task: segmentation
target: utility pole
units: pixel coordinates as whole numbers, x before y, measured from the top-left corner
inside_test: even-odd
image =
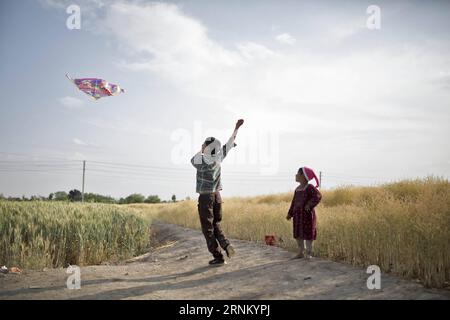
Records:
[[[322,171],[319,171],[319,184],[321,188],[322,186]]]
[[[85,180],[85,172],[86,162],[84,159],[83,164],[83,169],[82,184],[82,202],[84,202],[84,196]]]

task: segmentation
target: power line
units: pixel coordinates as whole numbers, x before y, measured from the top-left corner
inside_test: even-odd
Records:
[[[179,171],[192,172],[193,168],[192,167],[188,168],[179,168],[159,166],[148,165],[130,164],[110,162],[90,161],[89,162],[89,163],[105,165],[106,166],[117,168],[122,167],[127,167],[136,168],[136,167],[153,170],[168,171]],[[237,171],[227,171],[228,174],[260,174],[259,172]],[[278,172],[278,174],[283,174],[290,175],[293,173],[291,172]]]
[[[10,170],[19,169],[44,169],[48,168],[53,169],[64,169],[79,168],[79,165],[7,165],[7,166],[0,164],[0,168],[5,170],[12,169]]]
[[[89,172],[115,173],[118,177],[130,176],[141,176],[151,178],[161,178],[168,179],[173,178],[181,180],[186,178],[190,179],[195,172],[194,170],[172,171],[167,171],[156,169],[143,169],[132,168],[130,164],[128,167],[112,167],[100,165],[98,163],[93,166],[89,166],[86,170]],[[0,164],[0,172],[36,172],[45,173],[62,172],[60,173],[78,172],[81,170],[80,166],[73,164],[56,165],[50,164],[27,165],[23,166],[20,164],[9,164],[7,166]],[[272,175],[262,175],[258,173],[232,172],[225,171],[227,179],[231,181],[235,180],[242,181],[284,181],[288,180],[286,176],[278,174]],[[343,175],[339,176],[320,172],[322,181],[325,177],[328,180],[336,180],[350,182],[359,182],[359,180],[377,179],[373,177],[367,177],[347,175]]]
[[[154,174],[162,174],[166,175],[173,174],[191,174],[194,172],[194,168],[176,168],[152,166],[138,166],[143,168],[137,168],[133,165],[124,165],[126,164],[116,165],[111,163],[105,164],[101,162],[94,161],[90,168],[108,170],[112,172],[135,173],[141,174],[145,173]],[[8,170],[20,169],[53,168],[59,169],[70,168],[78,169],[80,167],[75,163],[47,163],[41,162],[13,163],[9,162],[5,163],[0,161],[0,168]],[[269,175],[263,175],[258,172],[234,171],[225,170],[226,174],[242,178],[259,178],[272,179],[276,177],[282,177],[289,176],[292,174],[278,172],[277,174]],[[80,165],[83,162],[79,161]]]
[[[143,164],[138,164],[119,162],[97,161],[88,161],[42,156],[37,156],[15,153],[0,152],[0,154],[11,156],[42,158],[47,158],[46,160],[36,159],[14,159],[0,160],[0,174],[17,174],[15,173],[34,174],[77,175],[81,173],[83,175],[82,186],[83,194],[86,175],[91,175],[98,178],[115,178],[130,181],[139,180],[143,180],[149,183],[157,182],[162,183],[193,183],[195,173],[195,169],[191,167],[182,168]],[[289,182],[294,172],[279,171],[272,175],[264,175],[256,171],[235,171],[226,169],[221,171],[224,173],[223,181],[233,183],[237,182],[246,184],[251,183],[276,183]],[[339,173],[331,171],[319,171],[320,186],[326,181],[330,181],[340,183],[359,184],[369,181],[379,180],[379,178],[366,176],[362,176],[351,174]]]
[[[32,158],[45,158],[50,160],[54,160],[71,161],[80,161],[78,160],[71,159],[56,157],[42,156],[32,155],[26,154],[16,153],[0,152],[0,154],[3,154],[9,156],[16,156]],[[38,159],[37,161],[39,161]]]

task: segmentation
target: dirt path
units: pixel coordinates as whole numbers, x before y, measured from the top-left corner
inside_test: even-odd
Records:
[[[9,274],[0,277],[0,299],[450,299],[450,292],[446,290],[431,290],[423,288],[420,284],[384,274],[381,278],[381,290],[368,290],[366,286],[367,275],[364,269],[316,258],[310,261],[298,260],[290,260],[293,254],[282,249],[238,240],[233,241],[237,254],[227,265],[220,267],[209,267],[206,262],[210,259],[202,233],[197,231],[157,222],[153,225],[159,241],[165,244],[132,262],[110,266],[90,266],[81,268],[81,290],[70,290],[66,288],[67,275],[64,269],[52,269],[44,271],[26,271],[20,275]]]

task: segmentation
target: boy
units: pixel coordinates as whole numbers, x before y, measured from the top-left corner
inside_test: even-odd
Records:
[[[236,122],[234,131],[227,143],[222,147],[220,141],[213,137],[207,138],[203,144],[201,150],[191,160],[192,165],[197,169],[196,181],[197,179],[196,191],[199,195],[198,204],[198,209],[203,233],[205,237],[208,249],[213,256],[213,260],[209,261],[209,265],[222,265],[226,263],[220,248],[224,249],[229,259],[234,255],[235,251],[233,247],[222,231],[220,225],[222,218],[222,202],[220,192],[222,190],[221,179],[221,163],[231,149],[237,145],[234,142],[239,128],[245,121],[241,119]]]

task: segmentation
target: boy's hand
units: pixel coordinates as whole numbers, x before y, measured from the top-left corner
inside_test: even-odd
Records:
[[[243,119],[239,119],[236,124],[235,128],[236,130],[240,128],[244,122],[244,121]]]

